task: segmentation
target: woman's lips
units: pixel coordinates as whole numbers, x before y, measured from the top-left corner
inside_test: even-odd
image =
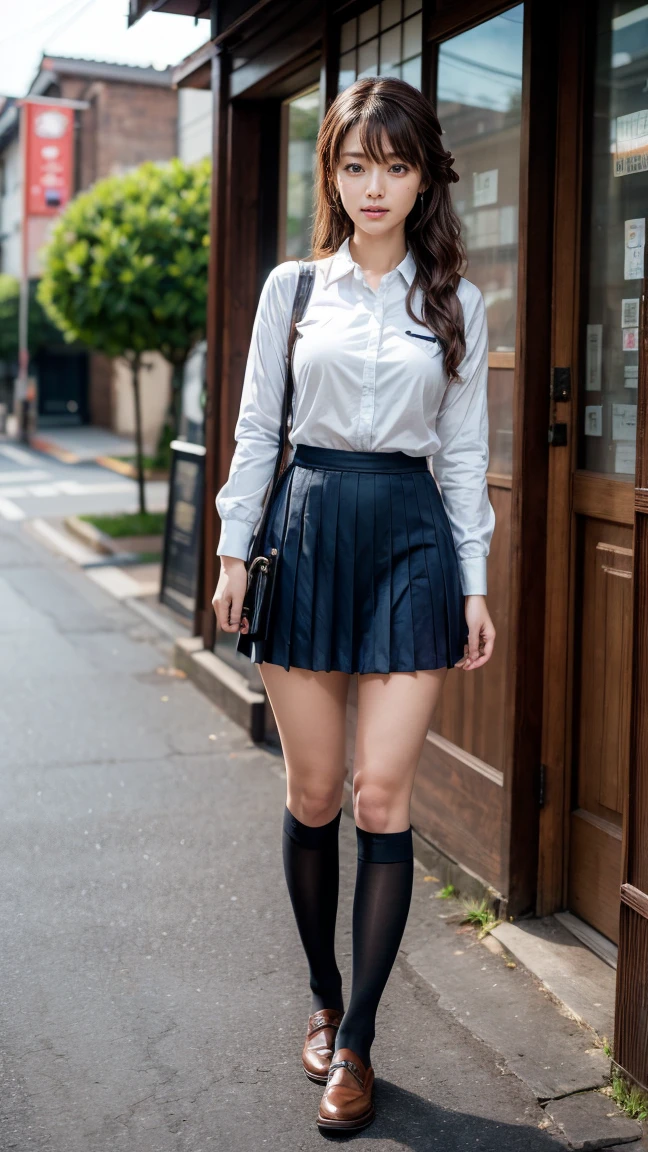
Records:
[[[371,208],[364,208],[361,210],[366,216],[378,218],[386,214],[388,210],[387,209]]]

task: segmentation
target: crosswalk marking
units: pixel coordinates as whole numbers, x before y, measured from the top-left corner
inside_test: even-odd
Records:
[[[33,466],[34,460],[34,455],[23,449],[10,445],[4,445],[0,446],[0,453],[19,464],[24,464],[29,466]]]
[[[22,483],[28,483],[36,481],[46,480],[51,477],[51,472],[40,470],[30,470],[20,469],[16,470],[0,472],[0,485],[9,484],[17,482]]]
[[[61,481],[48,484],[34,485],[9,485],[0,490],[0,496],[15,499],[24,499],[32,497],[50,497],[64,495],[85,495],[123,493],[130,491],[130,484],[122,482],[114,483],[109,482],[92,484],[83,484],[72,481]]]
[[[16,504],[11,500],[0,496],[0,516],[7,520],[17,521],[25,519],[25,512]]]

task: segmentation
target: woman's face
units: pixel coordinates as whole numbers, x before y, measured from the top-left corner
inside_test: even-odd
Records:
[[[395,229],[404,230],[404,222],[415,203],[418,193],[424,190],[419,171],[393,152],[388,137],[383,132],[383,145],[386,163],[373,162],[364,152],[360,143],[358,126],[354,126],[348,130],[343,139],[336,174],[337,183],[342,203],[356,229],[371,235],[384,235]]]

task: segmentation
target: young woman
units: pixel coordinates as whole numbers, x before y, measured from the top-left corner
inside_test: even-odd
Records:
[[[448,668],[476,671],[492,656],[495,633],[486,605],[486,561],[495,518],[487,493],[487,333],[484,302],[478,289],[459,274],[465,257],[448,185],[458,179],[433,108],[418,90],[396,78],[364,78],[342,92],[332,104],[318,132],[313,289],[292,355],[295,393],[290,441],[292,457],[275,490],[265,526],[264,549],[277,546],[279,554],[267,639],[261,648],[246,639],[248,621],[242,617],[248,550],[277,454],[290,320],[299,264],[283,262],[270,273],[261,294],[251,340],[230,475],[215,500],[222,521],[221,572],[213,603],[222,630],[239,633],[237,647],[257,661],[279,729],[288,775],[282,854],[286,879],[310,971],[311,1011],[301,1060],[309,1078],[327,1085],[318,1112],[319,1127],[343,1130],[365,1127],[374,1117],[371,1051],[378,1004],[399,948],[410,905],[413,871],[410,799],[417,765]],[[351,995],[345,1011],[334,946],[338,890],[338,832],[345,775],[345,714],[350,675],[358,674],[357,723],[353,785],[358,857],[353,912]]]

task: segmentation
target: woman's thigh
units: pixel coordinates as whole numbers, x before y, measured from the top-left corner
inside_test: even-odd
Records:
[[[411,794],[418,763],[447,672],[446,668],[409,673],[363,674],[358,676],[358,714],[354,770],[354,807],[356,823],[367,831],[384,832],[402,831],[409,827]]]
[[[287,776],[287,807],[297,819],[311,826],[318,826],[328,822],[337,814],[341,805],[345,775],[346,713],[349,675],[339,672],[319,672],[293,667],[287,670],[280,665],[263,662],[258,666],[275,718],[283,749]]]

